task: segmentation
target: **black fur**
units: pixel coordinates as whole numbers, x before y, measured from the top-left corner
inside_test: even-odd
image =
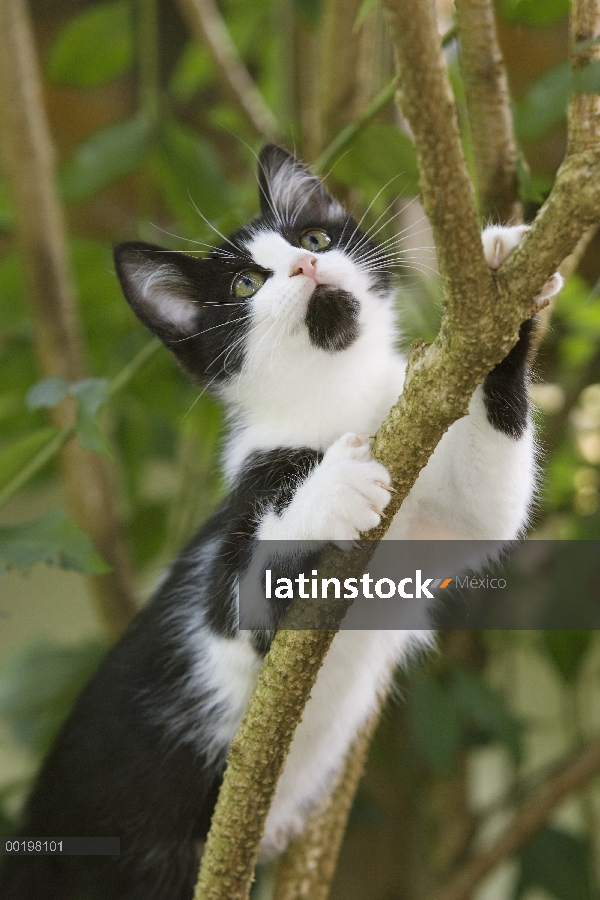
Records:
[[[121,857],[7,858],[0,879],[1,900],[191,900],[198,864],[198,844],[207,833],[225,761],[226,746],[214,761],[203,749],[202,730],[221,714],[203,686],[193,681],[193,669],[202,650],[202,627],[222,636],[234,636],[237,616],[232,588],[249,560],[240,553],[240,538],[250,544],[262,511],[268,506],[280,512],[290,501],[296,487],[307,477],[323,455],[311,449],[300,448],[253,454],[225,502],[183,551],[154,597],[131,625],[123,639],[109,653],[79,699],[42,768],[26,808],[20,836],[108,836],[121,838]],[[255,635],[255,648],[263,654],[268,649],[269,634]],[[207,562],[201,562],[203,549],[207,551]]]
[[[507,355],[485,378],[483,384],[485,405],[489,422],[495,428],[516,439],[521,438],[527,426],[529,411],[529,402],[527,392],[528,361],[532,338],[535,328],[534,322],[530,318],[521,325],[518,342]]]
[[[331,352],[337,352],[345,349],[351,345],[358,336],[359,332],[358,322],[359,304],[350,293],[329,285],[322,284],[317,286],[310,299],[305,320],[311,342],[316,346]]]
[[[277,230],[291,245],[300,247],[303,234],[310,228],[323,228],[331,237],[330,249],[338,247],[351,254],[355,251],[357,263],[368,254],[370,278],[375,290],[387,293],[391,285],[391,276],[383,254],[361,232],[356,222],[328,193],[316,177],[285,151],[269,144],[261,153],[259,167],[261,215],[249,224],[238,229],[206,257],[201,259],[137,241],[118,244],[114,252],[115,266],[125,297],[140,320],[159,337],[197,381],[217,385],[241,369],[244,358],[244,335],[248,329],[252,300],[235,299],[230,291],[235,277],[247,268],[262,271],[268,279],[271,273],[257,265],[248,254],[247,243],[263,228]],[[316,288],[307,313],[306,322],[312,342],[332,352],[346,349],[357,336],[358,301],[348,293],[325,285]],[[160,290],[168,289],[181,300],[189,304],[193,313],[191,326],[185,328],[177,327],[158,314],[140,293],[145,277],[158,275]],[[292,173],[299,175],[301,190],[297,196],[291,186],[289,196],[285,187],[278,193],[269,186],[279,178],[281,168],[287,172],[283,184],[291,184]]]

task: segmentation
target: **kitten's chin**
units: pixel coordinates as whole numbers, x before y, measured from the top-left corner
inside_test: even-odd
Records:
[[[360,307],[358,300],[350,293],[340,288],[327,284],[318,284],[309,300],[305,321],[311,343],[315,346],[330,352],[338,352],[346,349],[358,338],[359,332],[358,320]]]

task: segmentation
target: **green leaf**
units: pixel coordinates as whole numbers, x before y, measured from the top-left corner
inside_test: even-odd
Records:
[[[570,6],[570,0],[500,0],[499,11],[502,18],[509,23],[536,26],[547,26],[568,15]]]
[[[595,94],[600,92],[600,61],[595,61],[572,73],[572,90],[584,93]]]
[[[0,229],[7,231],[11,230],[14,224],[14,215],[12,203],[7,184],[5,181],[0,181]]]
[[[35,520],[19,525],[0,527],[0,569],[12,567],[26,569],[39,561],[84,573],[102,574],[108,572],[110,568],[96,551],[89,537],[70,519],[61,511],[56,510],[44,514]]]
[[[13,442],[0,453],[0,490],[29,463],[32,458],[57,434],[57,429],[46,427],[29,433]]]
[[[600,62],[593,62],[572,74],[569,62],[564,62],[546,71],[534,81],[523,98],[515,104],[514,111],[515,129],[519,140],[530,141],[539,139],[552,128],[564,121],[571,90],[592,94],[600,93]]]
[[[294,7],[297,15],[301,19],[311,28],[316,28],[319,24],[321,18],[323,6],[323,0],[294,0]]]
[[[417,749],[427,760],[436,773],[445,777],[452,776],[456,755],[462,744],[462,737],[458,711],[453,697],[447,686],[429,675],[417,687],[413,695],[411,709],[413,733]]]
[[[565,62],[548,70],[532,84],[523,98],[515,104],[514,112],[515,128],[518,138],[523,141],[531,141],[540,138],[549,130],[562,122],[565,117],[570,92],[571,80],[571,72],[569,63]]]
[[[546,176],[532,175],[524,160],[522,153],[518,152],[517,157],[517,177],[520,197],[523,202],[543,203],[547,195],[552,188],[553,180],[551,176]]]
[[[26,401],[30,408],[53,407],[67,395],[73,396],[77,401],[76,428],[81,444],[85,449],[111,456],[111,451],[104,435],[95,418],[99,407],[108,399],[110,385],[108,379],[98,378],[90,378],[71,384],[59,377],[52,376],[39,382],[31,388],[26,397]]]
[[[133,32],[131,3],[126,0],[116,0],[116,2],[103,3],[85,10],[72,18],[61,31],[52,48],[48,63],[48,72],[52,80],[58,83],[77,87],[90,88],[96,87],[125,73],[133,64]]]
[[[89,378],[71,385],[69,393],[77,399],[76,429],[81,444],[85,449],[111,456],[110,448],[102,430],[96,421],[96,415],[99,408],[108,398],[110,385],[107,379],[95,378]]]
[[[213,70],[209,56],[204,46],[200,46],[192,40],[187,45],[180,56],[169,82],[169,92],[174,99],[181,103],[187,102],[196,92],[202,86],[210,81],[213,77]]]
[[[87,200],[104,187],[136,170],[144,160],[151,145],[152,129],[146,117],[140,113],[127,120],[110,125],[96,132],[78,147],[72,160],[65,165],[60,174],[60,184],[64,200],[78,202]]]
[[[416,152],[411,139],[394,125],[372,122],[365,126],[355,137],[349,150],[334,165],[333,174],[337,180],[350,185],[360,187],[369,193],[389,184],[390,192],[396,195],[402,193],[414,195],[418,194],[419,175],[416,158]]]
[[[587,630],[548,630],[543,632],[543,644],[554,665],[565,683],[571,684],[576,680],[588,649],[592,640],[592,632]]]
[[[69,394],[76,398],[80,407],[88,415],[92,417],[95,416],[100,406],[109,399],[110,383],[106,378],[87,378],[72,384],[69,388]]]
[[[506,744],[516,762],[521,760],[522,751],[520,738],[521,732],[521,725],[506,708],[503,699],[489,687],[482,677],[474,672],[462,669],[456,669],[451,683],[453,696],[461,716],[465,718],[473,730],[474,742],[478,744],[494,741]]]
[[[38,382],[31,387],[27,393],[25,399],[26,404],[30,409],[45,408],[52,408],[62,400],[69,392],[69,383],[61,377],[55,376],[51,376]]]
[[[168,171],[161,186],[169,193],[176,191],[179,201],[190,210],[194,203],[208,219],[219,217],[228,202],[228,192],[224,177],[216,156],[209,143],[193,131],[172,121],[166,121],[161,129],[161,147],[163,160]],[[195,213],[198,224],[202,225],[201,217]]]
[[[520,874],[512,900],[519,900],[531,889],[540,889],[556,900],[593,900],[598,896],[593,886],[594,881],[590,861],[590,852],[588,847],[581,839],[558,829],[546,826],[540,831],[529,845],[520,855]]]
[[[52,742],[60,726],[69,712],[76,698],[99,664],[107,649],[105,645],[97,641],[90,641],[80,646],[60,646],[44,641],[26,647],[6,662],[0,674],[0,717],[11,729],[18,741],[37,754],[43,754]]]
[[[363,0],[357,15],[355,23],[354,29],[356,32],[366,18],[374,11],[378,4],[378,0]]]

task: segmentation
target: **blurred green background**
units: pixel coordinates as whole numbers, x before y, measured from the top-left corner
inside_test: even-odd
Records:
[[[112,265],[111,244],[137,237],[180,250],[197,250],[258,212],[254,157],[264,140],[224,80],[204,40],[193,38],[175,0],[32,0],[30,7],[44,80],[44,99],[59,160],[58,182],[68,219],[72,260],[92,377],[111,382],[151,340],[121,296]],[[513,809],[554,765],[600,731],[600,642],[593,632],[489,633],[444,634],[439,655],[418,661],[398,676],[398,697],[387,706],[351,818],[332,896],[349,900],[418,900],[446,881],[474,848],[486,846],[510,820]],[[331,0],[224,0],[217,9],[251,78],[274,116],[279,140],[325,172],[332,191],[372,225],[380,215],[382,239],[404,229],[410,263],[398,271],[398,304],[404,343],[435,336],[441,310],[432,241],[418,204],[415,153],[390,98],[394,56],[376,2],[335,3]],[[0,515],[0,653],[0,832],[9,834],[35,768],[79,690],[107,647],[85,575],[100,565],[89,546],[62,521],[45,519],[19,533],[11,527],[67,507],[57,468],[51,460],[3,505]],[[217,504],[223,491],[218,458],[222,422],[219,406],[186,379],[163,348],[149,354],[120,390],[108,398],[105,381],[94,382],[97,401],[81,399],[80,439],[109,455],[140,599],[146,597],[162,568]],[[532,537],[600,539],[600,241],[593,236],[544,328],[532,386],[540,444],[541,488],[531,527]],[[520,186],[528,220],[548,193],[565,148],[565,114],[569,91],[567,53],[569,4],[564,0],[501,0],[497,4],[499,34],[509,73],[520,152]],[[40,379],[7,179],[0,177],[0,492],[51,439],[46,414],[57,384],[31,389]],[[592,900],[600,885],[600,792],[594,782],[562,806],[519,858],[502,866],[476,895],[487,900]],[[450,2],[437,2],[469,162],[469,132]],[[268,897],[271,875],[262,871],[255,896]],[[343,41],[336,32],[336,15],[346,29]]]

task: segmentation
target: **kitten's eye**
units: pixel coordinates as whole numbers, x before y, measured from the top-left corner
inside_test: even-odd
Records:
[[[254,295],[266,281],[266,275],[260,272],[254,271],[244,271],[234,278],[231,289],[233,296],[240,298],[247,298]]]
[[[324,231],[317,229],[313,229],[303,233],[300,243],[303,248],[313,252],[319,252],[325,250],[332,243],[332,238]]]

